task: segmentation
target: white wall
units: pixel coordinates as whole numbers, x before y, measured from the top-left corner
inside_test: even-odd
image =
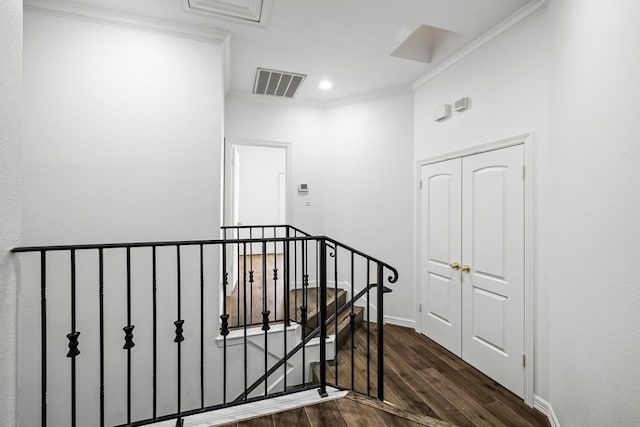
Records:
[[[223,49],[222,45],[162,34],[27,12],[24,22],[24,72],[25,102],[23,167],[22,245],[178,240],[215,238],[219,236],[223,101]],[[65,356],[70,314],[70,276],[69,253],[59,252],[47,256],[49,383],[48,413],[51,424],[69,425],[69,362]],[[77,330],[81,331],[78,364],[78,424],[97,425],[98,408],[98,286],[97,251],[77,251]],[[124,335],[121,328],[127,324],[124,250],[106,251],[105,256],[105,336],[107,424],[120,424],[126,421],[126,353],[122,349]],[[39,336],[39,267],[36,255],[19,255],[22,266],[20,312],[20,423],[36,426],[39,413],[39,373]],[[132,277],[134,340],[134,419],[151,416],[151,253],[149,248],[132,250]],[[173,323],[178,317],[176,305],[176,248],[158,249],[158,413],[175,412],[176,352]],[[181,251],[182,312],[187,340],[183,345],[183,408],[199,406],[199,325],[199,255],[196,246]],[[216,336],[218,330],[218,250],[206,247],[205,268],[205,295],[206,337]],[[206,383],[208,403],[219,403],[220,351],[211,339],[206,340],[206,376],[217,380]]]
[[[640,368],[638,362],[640,350],[640,290],[637,272],[640,242],[640,86],[640,3],[632,0],[610,2],[574,0],[559,0],[550,2],[551,38],[551,78],[549,179],[554,183],[550,190],[548,207],[554,220],[548,238],[549,338],[549,399],[562,426],[628,426],[640,424]]]
[[[288,223],[312,234],[321,234],[323,230],[323,202],[324,198],[323,179],[325,171],[326,146],[325,137],[325,118],[323,109],[291,102],[271,102],[252,97],[248,98],[232,94],[226,98],[225,117],[225,137],[231,139],[244,139],[273,142],[284,142],[291,143],[292,169],[292,180],[295,187],[292,192],[293,196]],[[301,181],[308,182],[310,190],[308,196],[297,193],[297,184]],[[304,206],[308,200],[311,206]]]
[[[0,307],[0,392],[0,426],[15,426],[16,404],[17,287],[15,259],[8,250],[19,244],[21,229],[21,170],[20,153],[21,149],[22,71],[22,1],[16,0],[0,1],[0,79]]]
[[[220,171],[223,104],[223,48],[216,44],[31,13],[25,15],[25,114],[23,244],[56,244],[89,242],[187,239],[217,237],[220,220]]]
[[[546,15],[540,15],[524,22],[483,47],[452,68],[415,90],[415,159],[419,160],[533,131],[535,140],[536,162],[536,246],[535,331],[535,393],[542,396],[548,396],[547,296],[548,292],[546,272],[547,254],[551,246],[547,238],[550,233],[548,163],[549,142],[548,129],[548,85],[547,22]],[[445,103],[451,104],[464,95],[471,98],[471,109],[461,113],[454,113],[450,119],[442,122],[433,122],[433,109]]]
[[[414,290],[413,221],[414,184],[413,179],[413,94],[409,92],[362,101],[327,109],[327,159],[324,170],[326,183],[326,194],[324,210],[324,228],[327,235],[396,267],[400,273],[398,283],[389,286],[394,290],[385,300],[385,316],[391,316],[393,321],[411,326],[415,320]]]
[[[549,401],[560,426],[636,425],[640,420],[640,371],[636,361],[640,348],[639,315],[640,294],[634,269],[638,262],[640,188],[639,149],[640,76],[640,5],[630,0],[610,4],[594,1],[561,0],[550,2],[549,11],[516,27],[416,91],[415,157],[419,159],[528,131],[535,131],[536,161],[536,351],[536,394]],[[429,119],[434,107],[464,96],[473,98],[473,108],[440,124]]]
[[[413,181],[412,162],[413,104],[411,92],[355,102],[323,109],[295,102],[287,103],[229,95],[226,104],[225,129],[227,138],[283,142],[292,143],[293,182],[308,181],[310,190],[308,197],[294,190],[292,218],[288,222],[314,234],[325,234],[397,267],[400,273],[400,281],[393,286],[394,292],[388,296],[385,313],[411,326],[415,316],[415,310],[407,308],[406,301],[414,298],[413,275]],[[339,281],[348,280],[348,277],[340,277]],[[308,200],[312,206],[304,206]]]

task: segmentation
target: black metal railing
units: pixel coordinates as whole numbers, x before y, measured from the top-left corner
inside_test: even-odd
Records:
[[[328,385],[339,386],[337,362],[333,382],[327,381],[327,361],[338,357],[338,317],[349,312],[352,362],[354,357],[355,311],[356,303],[366,304],[368,333],[370,311],[375,296],[377,323],[383,325],[385,268],[390,273],[386,280],[392,284],[398,279],[395,268],[364,253],[325,236],[313,236],[289,225],[223,227],[221,239],[209,240],[23,247],[13,249],[13,253],[22,253],[23,289],[35,289],[38,281],[39,294],[25,292],[23,298],[34,307],[39,306],[39,323],[25,322],[21,335],[40,340],[22,340],[20,349],[26,369],[40,375],[25,375],[21,385],[21,398],[40,402],[40,410],[23,414],[23,425],[117,425],[136,426],[173,419],[181,426],[184,417],[315,387],[325,397]],[[384,400],[383,327],[377,327],[375,342],[377,398]],[[367,333],[367,394],[371,395],[371,335]],[[327,355],[327,328],[334,327],[333,357]],[[319,378],[315,382],[310,373],[310,362],[319,363]],[[338,293],[344,287],[351,297],[339,303]],[[355,390],[353,363],[350,388]],[[328,292],[333,291],[333,303],[328,305]],[[60,352],[63,339],[66,355]]]
[[[230,281],[232,294],[227,296],[226,309],[229,315],[228,324],[231,329],[247,326],[263,326],[263,312],[268,310],[274,322],[279,322],[293,320],[299,323],[300,319],[298,311],[290,312],[292,307],[298,307],[299,291],[304,283],[308,287],[309,278],[308,265],[309,241],[297,241],[292,246],[273,242],[265,243],[265,249],[255,244],[238,245],[233,256],[233,265],[229,265],[229,270],[234,273]],[[311,235],[295,227],[288,225],[262,225],[258,226],[222,226],[223,239],[255,239],[311,237]],[[293,266],[291,275],[283,273],[284,266]],[[247,314],[242,304],[244,297],[248,300]],[[247,295],[244,291],[243,282],[247,281]],[[260,309],[253,306],[262,304],[267,303]],[[293,302],[288,298],[293,294]],[[261,294],[266,293],[266,298]]]

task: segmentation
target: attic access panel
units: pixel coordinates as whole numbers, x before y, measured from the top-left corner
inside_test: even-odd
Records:
[[[272,0],[181,0],[183,8],[186,12],[194,13],[204,16],[245,24],[254,25],[266,28],[271,8],[271,4]]]
[[[464,38],[462,34],[427,25],[420,25],[406,40],[391,53],[391,56],[402,58],[425,63],[430,63],[442,56]]]
[[[307,75],[303,74],[258,68],[256,75],[253,92],[254,94],[271,96],[289,98],[294,98]]]

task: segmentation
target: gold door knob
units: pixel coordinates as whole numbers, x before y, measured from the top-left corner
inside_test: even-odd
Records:
[[[460,264],[455,262],[450,264],[450,268],[456,270],[460,268]]]
[[[471,268],[471,267],[467,265],[463,265],[462,267],[462,271],[467,272],[469,272]]]

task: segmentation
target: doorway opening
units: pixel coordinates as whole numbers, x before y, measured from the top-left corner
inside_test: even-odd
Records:
[[[290,217],[289,212],[290,208],[291,148],[289,143],[230,139],[225,141],[225,174],[224,195],[225,207],[224,211],[225,225],[241,226],[235,230],[236,235],[226,237],[243,238],[260,238],[285,237],[278,234],[284,229],[277,227],[268,227],[253,231],[258,234],[249,235],[252,225],[285,225]],[[283,263],[284,249],[282,242],[268,242],[265,247],[260,243],[254,243],[238,248],[226,257],[230,274],[228,291],[225,298],[226,312],[230,314],[230,324],[234,326],[252,325],[261,323],[261,307],[251,307],[245,318],[239,311],[238,302],[246,298],[239,286],[239,279],[250,273],[256,285],[251,287],[251,292],[261,294],[262,275],[267,274],[271,279],[271,269],[282,270],[279,266]],[[278,278],[263,290],[273,302],[274,319],[283,318],[284,305],[282,301],[284,294],[282,279]],[[247,300],[258,302],[258,298],[253,299],[248,295]],[[264,273],[262,269],[265,264],[270,267]]]
[[[227,208],[225,212],[225,225],[236,225],[269,224],[275,225],[286,224],[288,217],[287,213],[289,201],[288,193],[289,157],[289,144],[252,141],[243,141],[231,140],[226,143],[225,152],[226,173],[225,198]]]

